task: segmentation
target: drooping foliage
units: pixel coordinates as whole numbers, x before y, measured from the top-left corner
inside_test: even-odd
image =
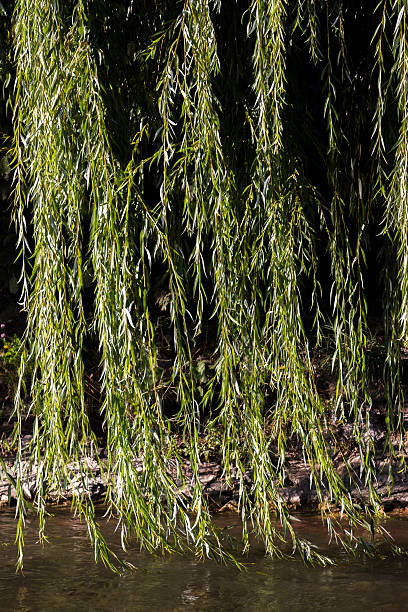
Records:
[[[231,558],[212,520],[199,477],[201,431],[206,424],[221,432],[221,461],[226,480],[237,479],[244,549],[248,547],[251,529],[264,542],[267,553],[282,556],[287,538],[306,560],[326,561],[298,536],[280,488],[285,484],[288,448],[295,443],[309,469],[329,531],[351,550],[359,527],[374,531],[381,508],[376,490],[376,454],[371,425],[372,413],[370,349],[376,327],[382,343],[387,435],[384,451],[391,467],[398,438],[404,451],[402,352],[407,342],[408,273],[407,134],[408,13],[405,1],[356,2],[351,0],[182,0],[178,1],[18,0],[3,15],[0,65],[9,66],[2,76],[14,140],[9,151],[14,171],[14,215],[18,229],[22,264],[22,305],[27,314],[26,353],[20,370],[23,382],[25,359],[34,364],[28,410],[35,422],[30,461],[37,467],[34,506],[40,517],[40,534],[44,537],[47,495],[52,489],[74,488],[74,509],[85,516],[96,553],[108,565],[117,562],[100,533],[90,495],[88,457],[99,445],[87,400],[85,373],[92,352],[97,352],[100,365],[100,421],[109,455],[99,464],[107,483],[106,506],[119,522],[124,547],[132,535],[149,551],[191,549],[200,557]],[[341,450],[331,423],[348,421],[361,462],[358,475],[346,461],[347,480],[334,470],[333,455]],[[330,357],[336,382],[332,405],[328,407],[317,387],[313,354],[320,345]],[[21,563],[27,502],[24,495],[23,451],[20,446],[16,465]],[[16,411],[20,432],[28,400],[18,388]],[[189,463],[188,478],[178,440],[182,436]],[[175,391],[173,407],[164,404],[169,386]]]

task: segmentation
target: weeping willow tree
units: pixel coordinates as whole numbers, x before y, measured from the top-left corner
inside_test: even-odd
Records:
[[[118,562],[100,533],[90,492],[92,473],[85,458],[98,443],[84,380],[91,346],[98,353],[101,400],[99,409],[108,457],[99,464],[107,483],[106,512],[117,519],[124,548],[132,536],[148,551],[192,550],[199,557],[233,559],[213,522],[198,474],[203,455],[200,437],[205,423],[221,431],[221,462],[226,482],[238,481],[243,548],[248,550],[251,531],[262,541],[268,554],[282,557],[288,540],[306,561],[328,562],[298,535],[281,491],[286,479],[288,449],[295,443],[307,467],[331,535],[352,552],[362,529],[381,533],[381,503],[376,488],[377,455],[371,425],[372,413],[370,348],[375,326],[380,327],[387,432],[382,455],[389,463],[390,488],[396,463],[405,470],[402,357],[408,335],[408,8],[404,0],[357,2],[350,0],[205,0],[100,2],[96,0],[18,0],[2,8],[2,88],[13,135],[9,153],[14,168],[13,215],[17,225],[22,266],[22,305],[28,320],[15,410],[19,448],[16,460],[18,535],[21,565],[27,510],[39,513],[41,539],[45,538],[48,492],[73,487],[73,510],[85,518],[97,558],[113,567]],[[27,362],[33,363],[28,412],[34,421],[29,461],[36,467],[35,499],[29,504],[24,493],[24,456],[20,433],[28,409],[22,386]],[[360,474],[345,460],[347,479],[336,472],[333,457],[341,449],[332,422],[349,423],[360,458]],[[320,346],[331,359],[335,390],[330,410],[318,389],[314,354]],[[166,410],[162,380],[165,351],[177,409]],[[168,315],[163,325],[156,305],[158,292],[164,295]],[[178,440],[182,434],[191,470],[187,478]],[[212,366],[204,382],[196,354],[203,355]]]

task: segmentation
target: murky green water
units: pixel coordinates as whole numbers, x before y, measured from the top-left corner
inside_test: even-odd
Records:
[[[139,569],[138,573],[115,576],[100,566],[95,566],[84,526],[70,516],[68,512],[59,512],[49,521],[48,532],[51,543],[43,547],[35,545],[35,524],[28,526],[24,575],[15,573],[15,549],[12,545],[15,527],[12,512],[0,510],[0,612],[96,611],[177,611],[187,609],[201,611],[298,611],[339,610],[364,612],[368,610],[384,611],[408,610],[408,559],[394,558],[383,560],[348,560],[337,551],[337,566],[330,568],[305,568],[300,561],[274,561],[264,558],[260,550],[252,555],[247,571],[243,573],[210,562],[198,563],[192,559],[175,557],[159,559],[134,551],[130,552],[130,559]],[[304,517],[300,525],[302,532],[324,543],[327,538],[319,520],[314,517]],[[399,543],[408,544],[408,520],[393,520],[388,524]],[[225,517],[225,524],[236,522],[235,517]],[[108,533],[114,526],[107,526]]]

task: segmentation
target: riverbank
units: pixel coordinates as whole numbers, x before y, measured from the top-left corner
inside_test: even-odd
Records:
[[[402,470],[403,452],[407,453],[407,448],[401,448],[396,437],[393,441],[394,458],[390,461],[384,454],[385,432],[377,428],[371,431],[372,440],[376,450],[377,492],[385,512],[397,511],[402,512],[408,511],[408,472]],[[290,509],[296,511],[314,511],[319,510],[320,504],[315,487],[311,484],[310,467],[303,462],[299,449],[293,448],[288,450],[285,471],[285,486],[279,488],[280,496]],[[214,512],[238,511],[239,483],[236,472],[232,471],[230,482],[226,480],[219,461],[203,461],[199,467],[199,478],[203,493]],[[351,497],[355,499],[368,497],[368,491],[359,479],[361,463],[357,448],[350,448],[352,439],[347,426],[338,426],[336,433],[337,449],[332,448],[334,468],[349,488]],[[103,500],[108,486],[105,469],[107,453],[105,448],[101,447],[83,459],[83,465],[88,475],[88,492],[94,501]],[[11,450],[4,454],[4,449],[0,456],[3,465],[0,464],[0,506],[15,505],[17,493],[13,482],[15,475],[15,453]],[[75,493],[85,493],[80,475],[81,471],[78,463],[73,462],[67,465],[71,475],[70,482],[63,491],[50,491],[48,500],[50,504],[59,504],[70,503]],[[37,468],[31,465],[28,454],[22,465],[24,477],[23,488],[27,500],[32,501],[35,496]],[[184,494],[189,495],[193,489],[193,474],[189,460],[185,459],[182,463],[183,479],[177,479]],[[244,474],[244,483],[250,493],[252,482],[251,469]],[[143,475],[143,461],[136,458],[133,462],[136,471]],[[22,438],[23,448],[28,449],[32,438],[29,433]],[[169,463],[169,472],[177,482],[176,469]],[[353,476],[354,484],[350,485],[350,471]],[[393,483],[389,479],[390,468],[392,473]],[[346,455],[345,448],[350,449]]]
[[[377,492],[385,511],[408,511],[408,474],[404,469],[404,455],[408,457],[408,442],[393,434],[388,445],[386,429],[387,409],[384,398],[385,394],[379,368],[377,375],[373,375],[370,388],[372,403],[369,409],[369,427],[364,436],[368,446],[372,448],[377,477]],[[7,322],[1,326],[8,332],[0,354],[2,360],[0,370],[0,458],[4,463],[7,475],[0,461],[0,506],[14,505],[16,501],[16,492],[13,482],[15,475],[15,443],[13,439],[12,403],[18,363],[19,339],[24,327],[24,321],[18,313],[11,297],[2,300],[3,308],[0,319]],[[336,376],[331,370],[330,359],[324,351],[320,349],[313,354],[313,367],[317,387],[326,415],[325,441],[335,470],[346,484],[352,498],[367,497],[368,491],[360,480],[361,460],[353,434],[353,424],[345,422],[339,423],[332,414],[336,389]],[[203,424],[200,448],[202,460],[199,470],[200,485],[213,510],[219,512],[238,509],[239,481],[234,471],[228,483],[223,474],[220,454],[222,432],[215,429],[208,431]],[[284,486],[279,489],[281,497],[292,511],[316,511],[319,507],[319,501],[315,486],[311,486],[310,469],[303,461],[303,449],[299,441],[287,434],[287,442]],[[98,363],[95,358],[93,365],[85,373],[87,400],[92,425],[98,432],[98,449],[91,449],[85,460],[88,477],[88,491],[93,500],[103,500],[108,486],[104,474],[104,466],[107,454],[99,409],[101,400],[98,382]],[[36,479],[36,468],[30,464],[28,449],[32,439],[33,421],[28,418],[22,425],[22,444],[27,453],[22,466],[24,477],[24,491],[29,502],[35,498]],[[49,504],[70,503],[75,492],[84,492],[81,488],[79,465],[70,464],[71,484],[62,491],[49,491]],[[186,457],[181,464],[185,482],[179,484],[187,495],[192,490],[192,469]],[[273,413],[273,401],[270,397],[266,402],[265,432],[267,437],[272,435],[268,429],[268,419]],[[181,456],[188,457],[181,435],[175,431],[174,436]],[[252,483],[251,466],[247,465],[244,483],[250,493]],[[134,464],[138,472],[143,472],[143,461],[135,459]],[[279,452],[272,442],[270,450],[275,457],[279,457]],[[404,426],[408,424],[408,414],[403,414]],[[403,362],[407,361],[408,353],[402,355]],[[171,396],[171,389],[163,395]],[[350,472],[354,484],[350,485]]]

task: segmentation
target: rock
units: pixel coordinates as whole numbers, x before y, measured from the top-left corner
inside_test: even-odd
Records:
[[[199,477],[200,483],[205,486],[214,481],[216,477],[216,475],[214,474],[208,473],[210,474],[205,474],[201,475],[200,473]]]

